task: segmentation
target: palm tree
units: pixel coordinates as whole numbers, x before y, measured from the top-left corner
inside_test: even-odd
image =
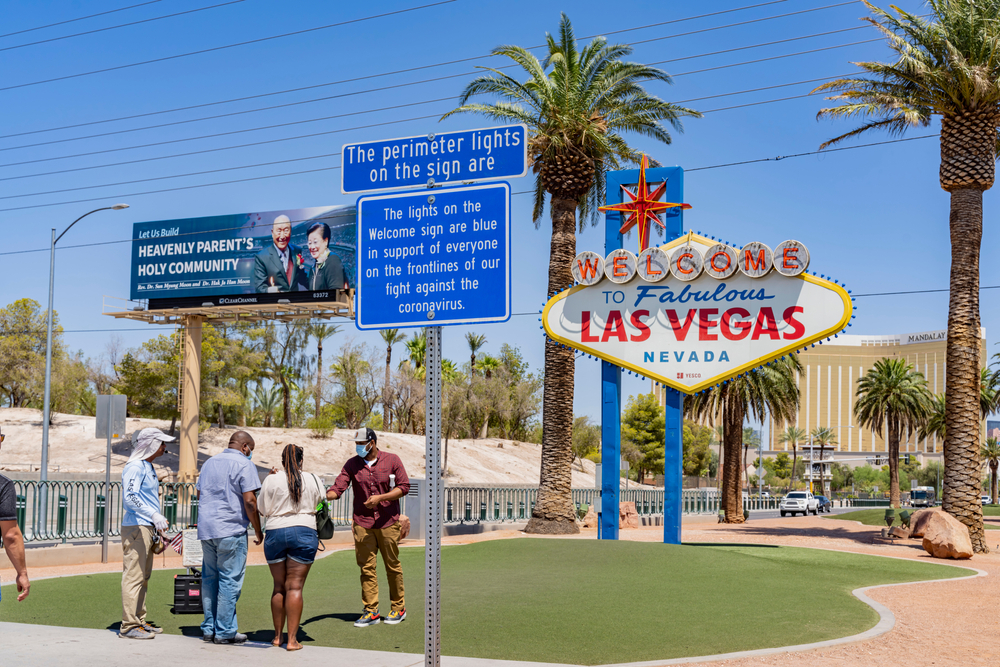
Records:
[[[502,366],[502,362],[497,358],[487,355],[483,355],[475,365],[477,370],[482,370],[486,379],[491,379],[493,372]]]
[[[390,373],[392,350],[393,345],[403,341],[406,336],[398,329],[384,329],[379,332],[383,341],[386,345],[386,361],[383,391],[383,405],[384,429],[389,432],[391,425],[391,413],[390,409],[391,395],[391,377]]]
[[[277,384],[273,384],[269,389],[265,389],[259,382],[254,392],[254,401],[255,405],[254,410],[255,416],[260,415],[262,422],[261,427],[270,427],[272,423],[272,418],[275,412],[281,404],[282,394],[281,389]]]
[[[947,405],[945,394],[941,393],[933,397],[929,415],[918,431],[918,441],[934,436],[944,440],[946,429],[946,411]],[[996,410],[1000,393],[997,386],[1000,379],[1000,371],[992,372],[985,368],[981,368],[980,397],[980,413],[983,420]]]
[[[471,351],[470,366],[470,373],[475,373],[476,367],[476,354],[486,343],[486,336],[481,334],[476,334],[472,332],[467,332],[465,337]]]
[[[839,91],[832,99],[844,102],[839,106],[820,110],[819,116],[865,119],[862,125],[823,144],[822,148],[873,130],[885,130],[896,136],[912,126],[928,126],[934,116],[941,116],[940,187],[950,194],[951,277],[946,356],[946,421],[943,508],[968,526],[975,553],[989,552],[984,538],[980,500],[980,436],[976,380],[980,365],[979,259],[982,234],[982,193],[992,187],[995,178],[1000,70],[1000,22],[1000,0],[927,0],[931,10],[929,20],[895,8],[896,16],[865,2],[872,14],[864,19],[881,31],[896,56],[895,63],[861,62],[855,65],[875,76],[839,79],[818,87],[815,91]]]
[[[997,472],[1000,465],[1000,444],[996,437],[988,437],[981,450],[981,458],[988,464],[991,475],[990,496],[991,500],[991,504],[998,504],[998,481]]]
[[[899,443],[904,430],[915,430],[926,421],[933,407],[933,396],[927,388],[925,377],[903,359],[884,358],[875,362],[865,375],[859,378],[854,411],[860,426],[868,428],[883,438],[883,427],[887,429],[886,441],[888,446],[890,482],[890,502],[892,507],[899,508]]]
[[[572,282],[570,263],[576,253],[577,207],[581,209],[581,222],[589,213],[596,224],[597,207],[604,203],[604,171],[639,162],[641,155],[625,141],[621,133],[634,132],[669,145],[671,138],[661,121],[681,132],[681,117],[702,115],[652,96],[640,85],[651,80],[671,84],[671,77],[660,69],[621,60],[633,51],[628,45],[610,45],[600,36],[579,51],[570,19],[562,14],[558,36],[547,35],[547,55],[542,62],[525,48],[509,45],[494,48],[492,55],[507,57],[528,76],[524,83],[496,68],[468,83],[460,98],[461,106],[445,115],[474,112],[499,121],[525,124],[529,129],[528,147],[536,177],[533,216],[536,228],[540,225],[547,192],[550,196],[551,236],[547,294],[549,298]],[[542,460],[537,501],[526,531],[532,533],[575,533],[579,532],[571,493],[574,352],[546,338],[544,370]],[[497,102],[468,104],[470,97],[489,94]]]
[[[761,421],[767,412],[777,420],[787,420],[793,417],[798,407],[799,393],[794,374],[801,368],[796,355],[792,354],[739,376],[717,387],[710,388],[686,401],[685,409],[694,420],[717,419],[722,420],[724,451],[721,509],[725,512],[725,523],[743,523],[741,448],[744,421],[748,414]]]
[[[322,360],[324,341],[339,332],[341,327],[337,325],[314,323],[308,326],[308,331],[310,336],[316,339],[317,343],[317,362],[316,377],[315,400],[315,417],[320,417],[323,363]]]
[[[821,449],[820,459],[822,460],[824,451],[827,446],[832,446],[837,444],[837,439],[835,430],[829,427],[817,427],[810,433],[812,445],[819,445]],[[825,484],[821,475],[820,485],[825,491]]]
[[[789,480],[788,489],[790,490],[793,483],[797,460],[797,447],[798,443],[806,439],[807,435],[805,429],[789,426],[778,436],[778,442],[784,444],[791,444],[793,451],[792,467],[789,476]]]
[[[422,367],[424,362],[426,352],[427,338],[425,331],[421,330],[413,333],[410,339],[406,340],[405,344],[408,354],[408,358],[414,367],[415,371],[419,371]]]
[[[918,431],[918,439],[923,440],[935,436],[943,441],[945,436],[946,428],[946,400],[944,392],[932,397],[928,415]]]

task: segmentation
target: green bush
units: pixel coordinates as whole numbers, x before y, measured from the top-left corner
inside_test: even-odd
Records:
[[[316,438],[329,438],[333,435],[335,428],[334,421],[324,414],[322,417],[314,417],[307,422],[307,426],[311,431],[311,435]]]

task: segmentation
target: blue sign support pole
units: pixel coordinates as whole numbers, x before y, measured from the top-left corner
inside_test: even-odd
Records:
[[[601,506],[602,510],[601,539],[618,539],[620,486],[621,368],[602,361],[602,485]],[[664,543],[681,544],[682,486],[683,394],[666,388],[665,414],[664,503]],[[646,175],[649,185],[666,181],[665,201],[683,203],[683,169],[679,167],[646,169]],[[606,193],[606,204],[620,204],[623,200],[622,185],[633,188],[639,179],[639,170],[612,171],[607,174]],[[606,216],[605,254],[622,247],[621,216],[618,212],[608,212]],[[683,210],[679,208],[667,209],[663,217],[665,227],[664,242],[671,241],[683,235]],[[651,230],[651,240],[658,238],[656,230]]]

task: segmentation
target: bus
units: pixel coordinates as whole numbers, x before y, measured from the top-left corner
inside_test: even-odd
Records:
[[[911,503],[912,507],[930,507],[935,505],[935,488],[931,486],[917,486],[912,488],[910,493]]]

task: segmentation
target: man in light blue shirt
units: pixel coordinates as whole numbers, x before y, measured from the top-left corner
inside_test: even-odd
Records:
[[[198,481],[199,503],[198,537],[203,548],[202,599],[205,619],[201,627],[204,640],[220,644],[243,644],[247,636],[238,632],[236,605],[241,593],[247,558],[247,526],[252,525],[255,532],[255,544],[259,545],[263,540],[255,493],[261,485],[257,469],[250,461],[255,444],[253,439],[247,432],[237,431],[231,437],[227,448],[203,464]]]
[[[123,613],[119,637],[131,639],[152,639],[163,630],[147,621],[145,599],[153,564],[152,547],[156,531],[161,532],[168,528],[168,522],[160,512],[159,481],[151,462],[165,453],[165,443],[177,440],[155,428],[146,428],[137,432],[133,438],[133,450],[122,472],[122,497],[124,512],[121,531],[123,554],[122,597]]]

